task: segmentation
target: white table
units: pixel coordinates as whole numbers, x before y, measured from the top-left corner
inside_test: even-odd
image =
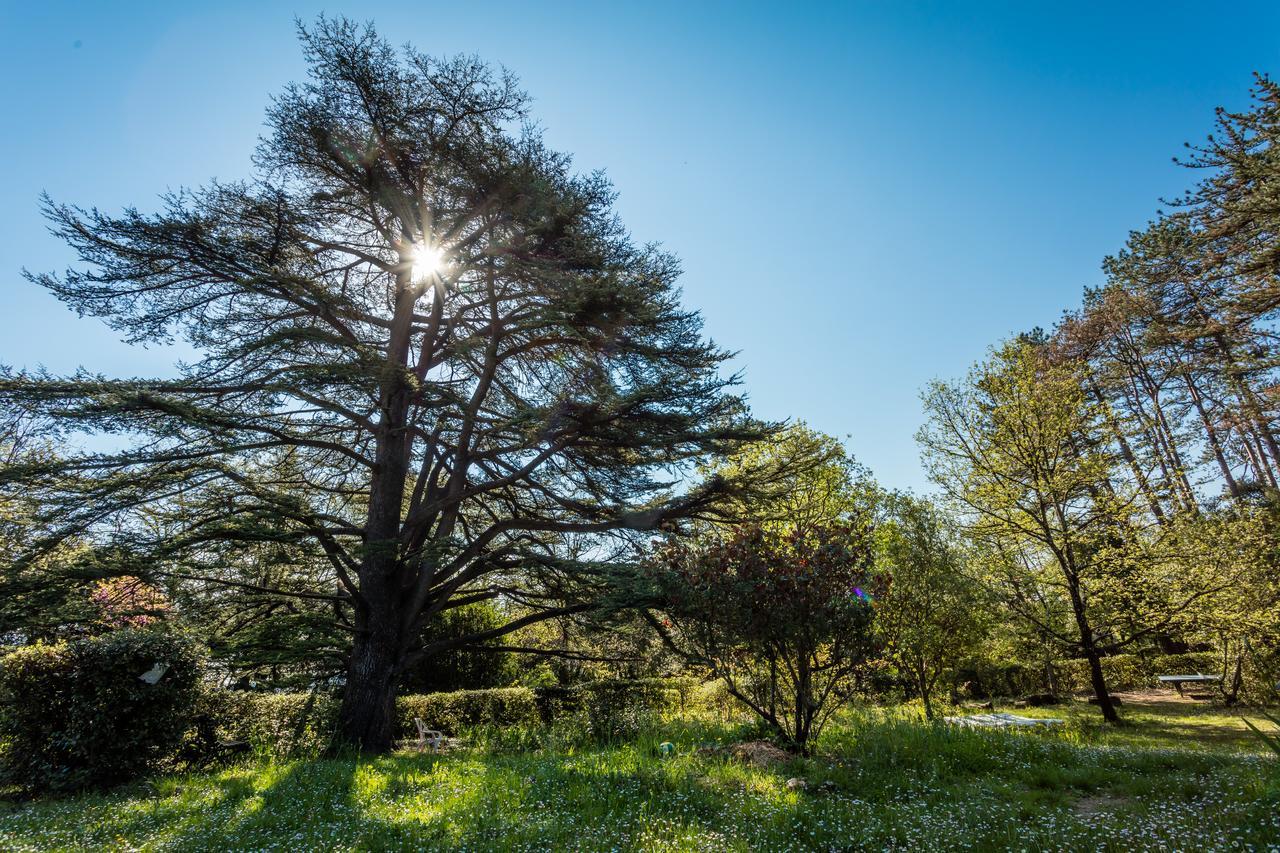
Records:
[[[1181,675],[1162,675],[1157,677],[1158,681],[1162,683],[1170,683],[1174,685],[1181,696],[1183,693],[1183,684],[1194,684],[1215,683],[1221,680],[1221,675],[1189,674],[1183,674]]]

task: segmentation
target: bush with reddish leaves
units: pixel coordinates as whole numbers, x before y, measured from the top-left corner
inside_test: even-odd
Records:
[[[870,524],[862,519],[809,526],[784,535],[753,527],[740,528],[728,538],[694,546],[673,540],[660,547],[653,572],[663,615],[656,623],[671,643],[693,662],[708,667],[713,676],[724,679],[728,692],[762,718],[789,747],[804,754],[830,715],[852,691],[857,676],[877,652],[873,623],[876,596],[885,590],[889,579],[875,572]]]

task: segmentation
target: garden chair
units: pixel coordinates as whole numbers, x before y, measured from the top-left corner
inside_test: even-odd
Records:
[[[418,740],[417,745],[420,752],[425,751],[429,746],[432,752],[440,752],[445,742],[445,738],[442,732],[428,728],[424,720],[420,718],[415,718],[415,723],[418,733]]]

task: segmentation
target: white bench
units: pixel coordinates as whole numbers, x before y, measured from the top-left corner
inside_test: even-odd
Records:
[[[415,723],[418,733],[417,747],[420,752],[425,751],[429,747],[432,752],[440,752],[445,742],[445,737],[442,732],[428,728],[424,720],[415,717]]]

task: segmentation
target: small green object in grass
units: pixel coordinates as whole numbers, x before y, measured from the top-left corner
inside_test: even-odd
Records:
[[[661,742],[658,747],[659,752],[662,757],[669,757],[675,753],[675,745],[670,742]]]

